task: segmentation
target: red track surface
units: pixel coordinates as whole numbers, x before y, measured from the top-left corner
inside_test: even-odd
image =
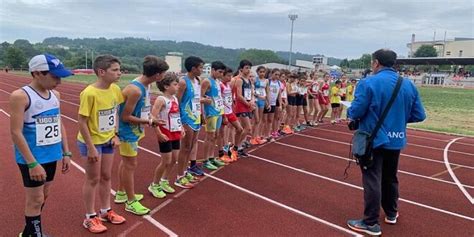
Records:
[[[142,140],[138,167],[135,180],[137,192],[145,194],[144,205],[152,209],[152,214],[143,218],[125,212],[122,205],[113,204],[113,208],[127,218],[127,222],[119,226],[111,226],[103,236],[165,236],[171,234],[186,236],[347,236],[355,235],[345,226],[347,219],[362,217],[363,203],[360,172],[354,164],[349,171],[349,177],[344,181],[343,172],[346,165],[351,134],[344,126],[323,125],[254,149],[251,158],[242,159],[211,174],[192,190],[184,191],[177,188],[178,192],[162,200],[153,198],[146,189],[152,177],[153,169],[160,161],[155,137],[148,131],[148,136]],[[463,138],[453,143],[447,152],[449,164],[462,187],[467,191],[465,195],[448,172],[445,164],[444,149],[455,136],[410,130],[408,134],[409,145],[402,153],[400,160],[400,217],[398,225],[393,226],[382,224],[383,236],[474,236],[474,207],[467,197],[474,196],[474,138]],[[9,93],[29,82],[29,78],[0,73],[0,109],[6,113],[0,113],[0,149],[4,154],[0,162],[0,201],[2,209],[0,213],[1,236],[15,236],[22,230],[24,197],[20,173],[13,159],[12,143],[9,134],[8,101]],[[85,162],[76,156],[72,160],[77,164],[67,176],[57,172],[50,197],[47,201],[43,217],[43,226],[46,232],[54,236],[92,236],[81,225],[84,215],[84,210],[81,191],[84,175],[80,168]],[[75,144],[78,95],[85,85],[65,83],[56,88],[61,92],[63,120],[67,128],[69,145],[74,154],[79,154]],[[115,160],[114,177],[119,158],[117,153]],[[118,187],[113,178],[113,188]]]

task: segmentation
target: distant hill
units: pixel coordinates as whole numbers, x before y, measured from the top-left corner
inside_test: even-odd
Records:
[[[26,65],[26,59],[31,57],[40,52],[48,52],[57,55],[62,59],[68,67],[77,68],[84,68],[86,63],[86,51],[88,55],[87,64],[89,69],[91,66],[91,57],[101,54],[111,54],[120,58],[123,63],[123,67],[131,71],[139,71],[144,56],[149,55],[155,55],[163,57],[169,52],[182,52],[184,58],[191,55],[195,55],[201,57],[204,61],[209,62],[219,60],[235,69],[240,61],[239,55],[247,49],[232,49],[201,44],[196,42],[183,41],[179,42],[167,40],[149,40],[141,38],[118,38],[114,39],[98,38],[82,38],[72,39],[64,37],[51,37],[43,40],[43,42],[32,45],[26,40],[19,39],[12,44],[5,42],[0,45],[0,55],[2,58],[8,49],[14,47],[19,48],[23,53],[24,58],[22,65]],[[313,55],[298,52],[293,54],[292,58],[293,64],[296,59],[312,61]],[[279,51],[275,52],[281,60],[288,62],[288,52]],[[339,65],[340,59],[329,58],[329,64]],[[2,63],[7,65],[7,62]]]

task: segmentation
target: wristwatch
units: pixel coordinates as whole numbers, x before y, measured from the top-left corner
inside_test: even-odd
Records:
[[[72,156],[72,152],[68,151],[63,153],[63,157],[66,156],[71,158]]]

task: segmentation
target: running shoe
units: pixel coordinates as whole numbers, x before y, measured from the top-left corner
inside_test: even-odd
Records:
[[[190,183],[189,182],[186,178],[186,176],[185,178],[184,176],[179,178],[175,181],[174,185],[175,185],[184,189],[189,189],[193,188],[194,185]]]
[[[206,160],[203,164],[203,167],[209,170],[217,170],[218,168],[214,165],[213,164],[210,160]]]
[[[188,181],[192,184],[196,183],[200,181],[197,177],[193,176],[190,172],[186,172],[185,176]]]
[[[87,229],[92,233],[101,233],[106,231],[107,229],[107,227],[106,226],[102,224],[102,222],[99,217],[96,216],[96,217],[88,219],[84,219],[83,223],[83,227]]]
[[[219,159],[227,164],[232,163],[233,161],[229,156],[225,154],[226,155],[221,156]]]
[[[203,170],[196,164],[192,166],[187,169],[187,171],[191,173],[192,175],[199,176],[203,176],[204,174]]]
[[[286,127],[285,125],[282,131],[286,134],[291,134],[295,133],[291,130],[290,126],[286,125]]]
[[[115,195],[114,202],[118,204],[125,203],[129,200],[128,199],[126,192],[121,191],[117,191]],[[144,197],[143,194],[135,194],[135,200],[141,201],[143,198]]]
[[[355,231],[365,233],[373,236],[377,236],[382,234],[380,225],[379,224],[369,225],[365,224],[363,220],[349,220],[347,223],[348,227]]]
[[[397,223],[397,220],[399,216],[399,215],[398,211],[394,217],[392,217],[386,216],[384,220],[385,223],[394,225],[395,224]]]
[[[265,144],[267,142],[266,139],[261,138],[263,137],[258,137],[257,140],[259,144],[260,145]]]
[[[166,197],[166,193],[163,190],[160,184],[155,184],[153,183],[148,186],[148,190],[154,197],[159,198],[161,199]]]
[[[237,161],[239,157],[238,156],[238,151],[233,148],[231,150],[231,158],[233,161]]]
[[[239,150],[238,152],[238,156],[244,158],[246,158],[250,156],[243,150]]]
[[[215,166],[218,168],[224,166],[225,166],[225,162],[219,160],[219,159],[213,158],[215,159],[211,159],[210,162]]]
[[[172,185],[170,185],[168,180],[161,180],[159,184],[164,192],[167,193],[171,193],[169,194],[175,193],[175,189],[170,186]]]
[[[259,145],[259,143],[257,139],[258,138],[253,138],[250,140],[250,144],[253,145]]]
[[[132,203],[126,202],[125,207],[125,211],[127,211],[140,216],[148,214],[150,211],[150,209],[143,206],[138,200],[135,200],[131,202]]]
[[[104,221],[109,222],[116,225],[124,223],[126,220],[126,219],[118,214],[112,210],[108,210],[107,213],[99,215],[100,220],[104,222]]]

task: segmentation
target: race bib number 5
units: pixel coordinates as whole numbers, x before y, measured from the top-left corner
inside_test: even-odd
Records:
[[[51,116],[45,116],[37,117],[35,123],[36,121],[36,145],[39,146],[49,145],[58,143],[62,141],[61,132],[60,119],[59,115],[53,115]]]
[[[115,107],[111,109],[98,111],[99,128],[99,132],[106,132],[115,129],[116,119]]]

